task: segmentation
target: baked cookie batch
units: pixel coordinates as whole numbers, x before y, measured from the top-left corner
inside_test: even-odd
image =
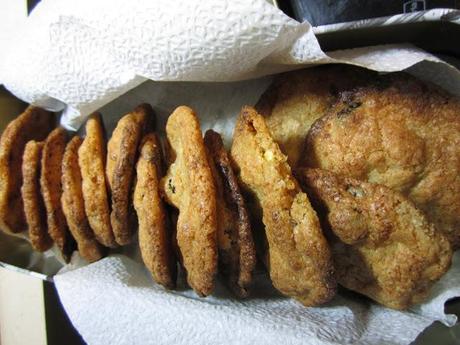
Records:
[[[324,66],[280,75],[254,108],[244,106],[236,122],[231,150],[227,152],[219,134],[209,129],[203,137],[197,113],[188,107],[180,106],[169,116],[166,127],[166,140],[162,141],[154,130],[155,116],[151,105],[143,104],[121,118],[107,143],[100,115],[96,113],[87,118],[85,137],[72,137],[62,128],[55,128],[54,114],[31,106],[8,125],[0,139],[0,228],[10,234],[26,232],[33,248],[42,252],[55,245],[68,263],[75,249],[90,263],[101,259],[113,248],[131,243],[138,234],[141,255],[154,280],[169,290],[175,287],[179,266],[184,270],[189,284],[200,297],[213,293],[217,272],[236,296],[242,298],[250,295],[253,272],[258,258],[266,267],[274,287],[306,306],[317,306],[332,299],[339,284],[391,308],[405,309],[428,298],[431,286],[450,268],[453,250],[459,247],[460,227],[460,100],[440,90],[403,73],[383,75],[354,67]]]

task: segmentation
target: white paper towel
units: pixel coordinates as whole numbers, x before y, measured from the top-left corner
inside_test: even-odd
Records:
[[[178,0],[174,1],[68,0],[43,0],[26,24],[0,53],[0,82],[22,99],[55,110],[64,109],[63,124],[70,128],[77,128],[89,113],[100,108],[110,130],[117,118],[141,102],[150,102],[159,116],[160,130],[170,111],[180,104],[188,104],[197,110],[204,128],[212,127],[223,133],[228,143],[239,108],[244,104],[253,104],[271,80],[267,78],[233,83],[194,83],[177,81],[228,81],[241,80],[296,68],[306,64],[345,62],[387,72],[406,69],[411,73],[439,84],[453,93],[460,95],[460,72],[436,58],[409,45],[371,47],[341,51],[326,54],[321,51],[308,23],[296,23],[262,0]],[[389,310],[349,293],[342,293],[326,306],[318,308],[305,308],[294,301],[278,296],[263,277],[259,277],[255,296],[247,301],[239,301],[226,295],[221,288],[214,297],[199,299],[190,291],[167,293],[152,283],[143,266],[125,256],[109,257],[97,263],[55,276],[56,285],[63,304],[75,326],[89,344],[138,344],[175,343],[296,344],[407,344],[436,319],[451,326],[457,318],[444,315],[443,306],[447,299],[460,295],[459,280],[460,263],[457,257],[453,269],[434,287],[431,302],[404,313]],[[138,253],[132,246],[124,252],[135,259]],[[144,82],[148,79],[174,82]]]
[[[62,110],[66,106],[63,123],[69,128],[77,129],[88,115],[146,80],[179,81],[222,81],[241,80],[297,68],[302,64],[345,62],[381,71],[401,70],[423,61],[440,61],[413,46],[384,46],[335,52],[327,55],[322,51],[308,23],[300,23],[288,17],[264,0],[130,0],[41,0],[23,27],[15,28],[15,33],[8,42],[0,42],[5,48],[0,51],[0,82],[21,99],[52,110]],[[459,78],[460,72],[450,69]],[[443,70],[449,70],[448,65],[443,64]]]
[[[113,256],[83,268],[55,276],[55,282],[62,302],[71,320],[88,344],[266,344],[310,344],[314,345],[349,344],[361,345],[368,344],[409,344],[421,331],[435,320],[440,320],[449,325],[455,324],[456,316],[443,314],[443,305],[448,298],[460,295],[460,255],[456,253],[454,266],[434,288],[432,300],[413,311],[401,312],[381,307],[351,293],[342,293],[331,302],[319,308],[306,308],[293,300],[280,296],[262,276],[257,276],[254,294],[249,300],[239,301],[226,294],[224,289],[219,289],[215,295],[202,300],[189,291],[167,292],[153,283],[143,266],[124,256]]]

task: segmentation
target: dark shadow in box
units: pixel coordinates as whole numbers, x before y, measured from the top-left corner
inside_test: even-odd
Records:
[[[456,0],[357,0],[289,0],[295,18],[301,21],[306,20],[314,26],[326,25],[336,23],[350,22],[364,19],[368,19],[404,14],[426,11],[432,9],[460,9],[460,2]]]
[[[30,14],[30,13],[34,8],[40,1],[41,0],[27,0],[27,6],[28,14]]]
[[[300,22],[307,20],[315,27],[320,26],[326,30],[314,30],[321,47],[324,51],[328,51],[384,44],[411,43],[423,49],[436,54],[443,54],[460,57],[460,47],[456,42],[456,38],[460,37],[460,25],[451,21],[460,19],[460,6],[460,0],[318,0],[277,0],[279,8]],[[381,25],[381,20],[396,15],[402,15],[390,25]],[[327,30],[327,26],[335,23],[345,23],[350,24],[337,29]],[[437,11],[428,19],[420,20],[424,13],[430,10]],[[455,10],[450,13],[435,15],[448,9]],[[359,25],[367,21],[365,27]]]
[[[338,31],[318,34],[317,37],[322,49],[328,51],[384,44],[411,43],[423,49],[436,54],[442,54],[449,55],[460,58],[460,46],[456,41],[460,36],[460,25],[447,21],[434,21],[432,22],[418,22],[399,24],[388,26],[358,28],[345,31]],[[458,14],[460,17],[460,10]]]
[[[71,345],[83,345],[85,343],[79,334],[73,326],[63,308],[54,284],[50,282],[45,281],[43,290],[45,299],[46,330],[47,334],[47,345],[58,345],[62,344]]]

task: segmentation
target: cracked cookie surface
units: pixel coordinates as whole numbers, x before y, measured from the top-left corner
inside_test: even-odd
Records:
[[[105,172],[105,167],[106,153],[104,132],[99,113],[93,113],[87,121],[86,126],[86,135],[78,151],[78,160],[82,178],[82,191],[84,202],[85,210],[90,226],[93,230],[96,238],[102,245],[113,248],[117,246],[111,226],[110,219],[110,211],[108,191]]]
[[[236,124],[231,152],[232,157],[239,171],[239,178],[243,187],[254,195],[262,210],[262,220],[265,227],[265,232],[268,245],[267,265],[273,285],[282,293],[296,299],[306,306],[318,305],[326,302],[334,296],[336,291],[336,283],[333,272],[332,258],[329,246],[322,232],[318,218],[310,203],[306,194],[302,192],[298,183],[292,174],[287,159],[271,136],[263,117],[250,107],[244,107],[241,112]]]
[[[452,255],[451,247],[448,241],[408,199],[384,186],[365,182],[350,178],[337,176],[330,172],[319,169],[298,169],[295,174],[316,205],[324,211],[323,217],[327,228],[332,232],[331,243],[338,282],[345,287],[363,294],[390,308],[405,309],[414,304],[422,302],[428,295],[431,287],[450,267]]]
[[[308,134],[301,166],[321,168],[341,175],[387,186],[405,195],[427,215],[429,221],[435,224],[436,228],[447,236],[455,248],[460,247],[460,100],[430,85],[424,83],[404,73],[395,73],[378,77],[373,84],[342,93],[330,112],[314,124]]]
[[[282,152],[287,155],[290,167],[296,167],[303,150],[306,136],[312,124],[319,118],[326,114],[327,110],[334,104],[341,91],[352,89],[358,85],[369,82],[378,74],[367,69],[346,65],[324,65],[317,67],[309,68],[298,71],[284,73],[277,76],[272,84],[263,94],[255,107],[258,112],[263,115],[274,140],[278,143]]]
[[[217,270],[217,225],[216,192],[212,175],[198,119],[194,111],[186,106],[180,106],[169,116],[166,127],[166,132],[170,150],[170,165],[166,175],[161,181],[162,189],[167,201],[180,210],[177,222],[177,243],[183,265],[187,273],[187,280],[191,287],[201,296],[208,296],[214,290],[214,281]]]

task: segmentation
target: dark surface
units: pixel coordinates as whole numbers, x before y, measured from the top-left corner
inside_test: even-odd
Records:
[[[44,287],[45,307],[47,339],[48,345],[58,345],[62,344],[71,345],[81,345],[85,343],[77,331],[75,330],[63,308],[54,284],[50,282],[44,281]]]
[[[290,1],[294,16],[297,20],[302,21],[307,20],[314,26],[336,23],[347,22],[362,19],[382,17],[403,13],[407,13],[437,8],[460,8],[460,2],[456,0],[380,0],[292,0]]]
[[[439,322],[435,322],[421,333],[411,345],[438,345],[442,344],[445,345],[449,345],[460,344],[460,324],[458,323],[454,326],[450,328]],[[454,314],[458,316],[460,315],[460,298],[456,298],[451,300],[446,303],[445,312],[449,314]]]
[[[28,14],[30,14],[30,13],[34,8],[40,1],[41,0],[27,0],[27,4]]]
[[[367,27],[355,28],[318,34],[316,36],[323,51],[330,51],[384,44],[410,43],[435,54],[442,54],[460,57],[460,45],[456,44],[460,33],[460,25],[451,22],[451,16],[456,17],[459,13],[450,13],[436,21],[417,21],[409,23],[396,23],[390,26],[372,25]],[[299,21],[308,20],[313,26],[387,16],[403,13],[402,5],[406,0],[391,1],[345,0],[278,0],[278,6],[286,14]],[[437,1],[425,0],[426,9],[439,8],[455,8],[460,9],[460,0],[443,0]]]
[[[418,22],[390,25],[392,26],[379,26],[360,28],[343,31],[337,31],[316,35],[321,47],[325,51],[329,51],[383,44],[411,43],[419,47],[432,53],[451,55],[456,57],[460,57],[460,45],[456,43],[460,35],[460,25],[445,21],[435,21],[431,22]]]

